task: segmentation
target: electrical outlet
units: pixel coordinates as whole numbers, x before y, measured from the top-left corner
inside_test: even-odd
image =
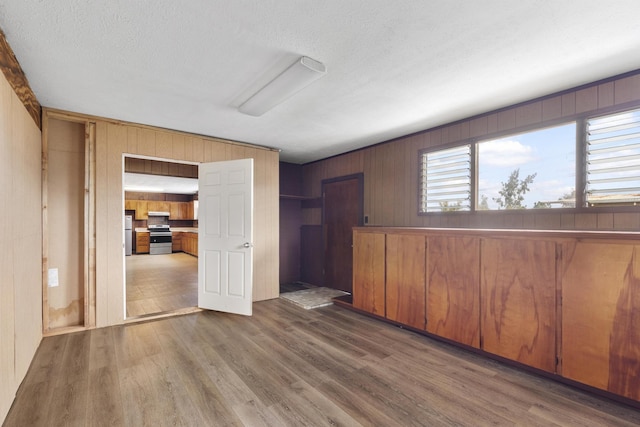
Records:
[[[59,285],[59,280],[58,269],[56,268],[52,268],[48,269],[48,287],[58,287]]]

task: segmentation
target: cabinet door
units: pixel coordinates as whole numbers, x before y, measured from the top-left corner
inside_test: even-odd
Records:
[[[563,249],[562,308],[562,376],[636,400],[640,399],[640,245],[629,243],[615,243],[582,241],[566,245]]]
[[[481,341],[483,350],[550,372],[555,372],[556,361],[556,243],[551,241],[488,238],[481,241]]]
[[[172,250],[173,252],[177,252],[182,251],[182,233],[180,232],[172,232]]]
[[[181,202],[169,202],[169,207],[170,207],[169,211],[171,220],[177,220],[184,219],[182,215],[181,206]]]
[[[150,237],[148,232],[136,232],[136,252],[137,254],[144,253],[149,253],[150,247]]]
[[[391,320],[423,330],[425,326],[425,272],[426,262],[425,239],[424,235],[413,235],[387,234],[386,241],[386,269],[387,273],[386,286],[386,317]]]
[[[134,200],[125,200],[125,210],[136,210],[136,201]]]
[[[454,341],[478,348],[480,341],[480,246],[479,239],[474,237],[430,236],[427,239],[427,331]]]
[[[170,202],[160,201],[148,201],[148,211],[170,212]]]
[[[385,316],[385,234],[381,233],[354,231],[353,244],[353,307],[381,316]]]
[[[135,218],[138,219],[148,219],[148,202],[146,201],[136,201],[136,208]]]

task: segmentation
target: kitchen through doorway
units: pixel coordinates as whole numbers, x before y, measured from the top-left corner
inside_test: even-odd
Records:
[[[125,262],[125,319],[129,320],[179,312],[197,308],[198,290],[198,164],[180,163],[165,159],[125,156],[123,177]]]

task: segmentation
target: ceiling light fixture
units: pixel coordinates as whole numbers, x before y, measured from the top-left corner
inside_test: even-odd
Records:
[[[326,67],[320,62],[304,56],[295,62],[261,89],[239,106],[238,110],[245,114],[253,116],[260,116],[326,74]]]

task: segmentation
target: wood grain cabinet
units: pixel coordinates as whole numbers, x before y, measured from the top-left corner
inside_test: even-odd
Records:
[[[147,202],[148,206],[148,211],[166,212],[170,212],[170,202],[162,201],[149,201]]]
[[[353,258],[353,306],[361,310],[381,316],[385,316],[385,233],[375,232],[354,231]]]
[[[556,371],[556,245],[554,241],[502,238],[487,238],[481,240],[481,322],[482,350],[550,372]]]
[[[426,262],[425,235],[386,234],[386,317],[391,320],[420,329],[425,329],[425,288]]]
[[[172,252],[178,252],[182,251],[182,237],[183,233],[181,232],[172,232]]]
[[[193,220],[193,202],[168,202],[169,206],[170,220]]]
[[[196,233],[186,232],[188,233],[183,233],[182,238],[182,251],[189,254],[198,257],[198,234]]]
[[[582,240],[565,244],[563,248],[562,309],[562,376],[636,400],[640,400],[640,244],[632,242],[607,242]]]
[[[480,319],[479,315],[480,305],[480,246],[479,239],[475,237],[453,236],[428,236],[427,241],[427,304],[426,309],[427,319],[426,330],[431,333],[460,343],[478,348],[480,344]]]
[[[640,233],[543,232],[480,230],[408,229],[388,227],[362,227],[354,229],[353,306],[359,309],[467,346],[618,395],[640,402]]]
[[[134,210],[135,212],[134,216],[136,220],[148,219],[148,205],[147,201],[141,200],[125,200],[125,210]]]
[[[150,239],[149,232],[135,232],[136,240],[136,254],[149,253],[150,247]]]

